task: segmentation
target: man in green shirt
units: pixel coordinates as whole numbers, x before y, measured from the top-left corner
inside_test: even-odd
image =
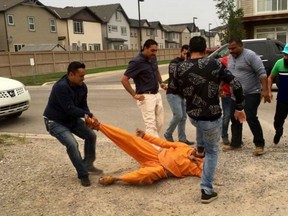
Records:
[[[283,126],[288,113],[288,43],[287,43],[283,50],[284,57],[278,60],[275,64],[268,79],[268,85],[269,95],[272,100],[273,95],[271,90],[274,78],[278,75],[278,82],[279,80],[278,87],[276,109],[274,119],[274,123],[275,133],[274,138],[273,140],[274,144],[278,144],[282,135],[283,135]]]

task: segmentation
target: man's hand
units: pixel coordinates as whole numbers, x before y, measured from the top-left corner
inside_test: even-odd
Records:
[[[162,82],[160,85],[161,88],[165,90],[169,89],[168,88],[168,85]]]
[[[89,129],[94,129],[98,131],[99,129],[100,123],[94,116],[91,118],[87,115],[85,113],[84,120],[85,118],[85,123],[86,127],[91,128]]]
[[[244,123],[242,122],[246,121],[246,115],[244,111],[245,110],[239,111],[236,110],[234,114],[235,119],[239,121],[240,123]]]
[[[264,98],[264,103],[269,102],[267,103],[271,103],[271,97],[269,95],[269,91],[267,90],[262,90],[261,93],[261,98]]]
[[[137,100],[142,101],[146,98],[145,97],[143,94],[136,94],[132,97]]]
[[[136,130],[136,136],[143,138],[145,134],[146,133],[142,130],[138,128]]]

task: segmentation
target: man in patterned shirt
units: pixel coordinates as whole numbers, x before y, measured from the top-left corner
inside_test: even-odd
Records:
[[[205,153],[205,157],[201,181],[201,197],[202,203],[209,203],[218,197],[217,193],[213,189],[214,174],[216,169],[221,131],[221,127],[222,123],[221,116],[222,115],[219,100],[219,93],[218,95],[219,86],[222,81],[230,85],[236,98],[237,105],[234,117],[243,123],[246,119],[243,109],[244,96],[243,98],[243,91],[240,83],[221,63],[221,62],[211,58],[205,57],[206,43],[205,39],[199,35],[191,39],[189,45],[190,49],[191,59],[181,63],[177,67],[176,73],[175,75],[178,80],[182,95],[186,98],[187,106],[186,110],[191,122],[196,128],[196,135],[197,147],[204,147]]]

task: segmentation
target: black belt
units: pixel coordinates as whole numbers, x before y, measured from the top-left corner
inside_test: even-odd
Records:
[[[142,93],[139,94],[157,94],[159,92],[157,91],[146,91]]]

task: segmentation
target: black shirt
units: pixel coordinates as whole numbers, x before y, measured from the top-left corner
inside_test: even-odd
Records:
[[[193,119],[197,120],[212,121],[217,119],[221,117],[221,110],[219,102],[219,85],[221,81],[223,81],[231,86],[236,98],[236,102],[237,104],[236,109],[242,110],[243,106],[242,104],[244,101],[243,91],[240,82],[236,80],[229,70],[218,61],[212,58],[200,58],[198,59],[193,59],[179,63],[177,67],[176,76],[178,80],[181,93],[186,99],[186,110],[188,115]]]
[[[129,62],[128,67],[124,74],[126,76],[130,78],[133,78],[136,88],[136,93],[138,94],[142,94],[149,91],[152,92],[158,92],[159,87],[158,80],[158,69],[157,58],[152,58],[149,62],[148,59],[141,53],[140,53]]]
[[[86,85],[84,82],[81,86],[73,87],[69,84],[69,81],[66,75],[59,80],[55,83],[53,87],[46,107],[43,115],[49,119],[53,120],[66,126],[70,128],[75,124],[77,118],[82,118],[86,114],[92,117],[92,113],[90,113],[87,103],[87,96],[88,90]]]
[[[179,85],[177,79],[176,80],[175,76],[177,65],[178,64],[183,61],[185,60],[179,57],[177,57],[171,61],[169,65],[169,71],[168,76],[169,74],[168,84],[168,88],[166,92],[166,94],[175,94],[179,95],[180,93]]]

